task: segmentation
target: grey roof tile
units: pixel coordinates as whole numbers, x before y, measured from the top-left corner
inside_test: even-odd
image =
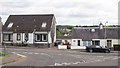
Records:
[[[35,28],[37,32],[38,31],[50,31],[51,29],[52,22],[54,15],[52,14],[42,14],[40,15],[10,15],[5,24],[3,27],[3,31],[7,31],[18,32],[33,32]],[[9,24],[10,23],[12,23],[10,22],[14,23],[12,27],[13,28],[7,28]],[[43,22],[46,22],[47,24],[45,28],[41,27]]]

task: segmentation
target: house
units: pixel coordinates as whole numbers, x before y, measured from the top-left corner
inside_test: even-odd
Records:
[[[93,45],[99,45],[105,48],[105,47],[112,48],[114,44],[120,44],[118,41],[120,40],[119,36],[120,32],[119,30],[120,28],[118,27],[103,27],[102,23],[101,22],[99,27],[74,27],[72,30],[72,40],[71,49],[83,49],[81,48],[85,49],[86,46]]]
[[[72,36],[56,36],[56,41],[59,41],[63,44],[67,44],[71,45],[71,40],[72,42],[71,37]]]
[[[66,36],[70,36],[70,31],[72,30],[68,29],[64,28],[65,29],[59,29],[59,30],[62,34],[62,35]]]
[[[2,42],[2,25],[1,16],[0,18],[0,46]]]
[[[3,43],[8,44],[19,44],[23,43],[31,45],[36,45],[40,47],[49,47],[53,46],[55,41],[56,41],[56,20],[54,14],[42,14],[38,15],[10,15],[7,20],[4,26],[3,27]]]

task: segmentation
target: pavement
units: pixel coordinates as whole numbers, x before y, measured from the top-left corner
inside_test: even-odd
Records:
[[[8,58],[3,58],[2,61],[2,65],[5,66],[6,64],[10,64],[11,63],[16,62],[26,57],[24,56],[19,54],[13,53],[8,53]]]
[[[6,66],[118,66],[118,60],[120,57],[119,58],[118,53],[117,51],[113,51],[110,53],[91,53],[78,50],[59,50],[56,48],[55,47],[51,48],[43,48],[45,49],[39,48],[25,48],[13,47],[15,48],[11,47],[13,48],[7,48],[7,51],[12,53],[16,53],[24,56],[27,56],[24,60],[15,62],[16,63],[13,63],[5,65]]]

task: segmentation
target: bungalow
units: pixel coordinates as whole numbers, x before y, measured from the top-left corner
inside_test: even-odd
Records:
[[[56,36],[56,41],[61,42],[63,44],[67,44],[71,45],[71,36]]]
[[[6,44],[19,44],[23,43],[31,45],[36,45],[40,47],[49,47],[53,46],[55,41],[56,41],[56,23],[55,16],[52,14],[43,14],[39,15],[10,15],[7,20],[4,26],[3,27],[3,40],[2,42]]]
[[[104,27],[104,29],[102,24],[101,22],[99,27],[76,27],[72,29],[72,40],[71,49],[76,49],[85,48],[86,46],[93,45],[99,45],[105,48],[105,47],[112,48],[114,44],[120,44],[118,41],[119,39],[120,41],[119,35],[120,31],[119,30],[120,28],[118,27]]]

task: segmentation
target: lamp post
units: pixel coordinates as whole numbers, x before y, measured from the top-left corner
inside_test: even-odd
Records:
[[[105,26],[105,40],[107,36],[106,33],[106,23],[108,23],[108,21],[106,21]]]
[[[107,20],[105,23],[105,37],[104,35],[105,39],[107,39],[106,30],[106,25],[108,22]],[[107,47],[106,44],[107,44],[107,40],[105,43],[106,48]]]

